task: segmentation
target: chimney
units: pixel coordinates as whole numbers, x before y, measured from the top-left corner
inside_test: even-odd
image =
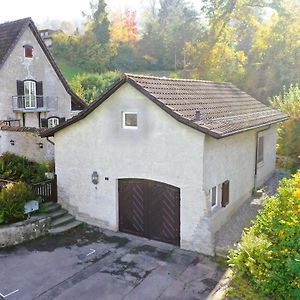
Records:
[[[195,121],[200,121],[200,119],[201,115],[199,110],[196,111]]]

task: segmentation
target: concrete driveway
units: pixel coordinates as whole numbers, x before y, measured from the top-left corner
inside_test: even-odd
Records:
[[[211,259],[192,252],[184,251],[174,246],[121,233],[115,233],[90,226],[81,226],[80,228],[55,236],[49,236],[8,249],[0,251],[0,294],[9,300],[46,299],[78,299],[83,300],[108,299],[112,300],[123,299],[173,299],[206,299],[209,294],[223,274],[223,270]]]

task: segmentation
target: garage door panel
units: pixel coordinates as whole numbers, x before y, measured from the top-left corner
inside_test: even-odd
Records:
[[[120,200],[119,203],[119,222],[120,230],[123,231],[143,236],[145,236],[146,232],[146,221],[147,219],[145,213],[146,209],[145,196],[145,190],[141,187],[139,183],[131,182],[120,182],[119,185]]]
[[[151,197],[149,205],[150,207],[151,220],[153,220],[150,227],[151,233],[152,238],[164,241],[170,243],[174,244],[179,245],[179,229],[180,225],[179,214],[179,189],[165,185],[155,183],[153,188]]]
[[[173,244],[179,245],[180,239],[180,190],[179,188],[162,183],[148,180],[136,179],[123,179],[119,181],[119,205],[120,227],[120,231],[123,231],[143,236],[148,238],[166,242]]]

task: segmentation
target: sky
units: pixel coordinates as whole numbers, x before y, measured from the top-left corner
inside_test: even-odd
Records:
[[[89,12],[89,4],[90,0],[19,0],[0,0],[1,2],[0,23],[1,23],[31,16],[35,23],[43,24],[47,20],[58,20],[73,21],[82,19],[82,11]],[[140,16],[143,10],[143,3],[145,6],[145,1],[141,0],[105,0],[109,8],[113,10],[121,11],[125,8],[129,8],[131,10],[137,11],[138,15]],[[200,0],[189,0],[197,6],[197,3],[199,7]]]

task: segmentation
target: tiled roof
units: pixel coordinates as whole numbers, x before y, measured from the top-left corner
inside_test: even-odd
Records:
[[[30,18],[24,18],[26,19],[17,20],[12,22],[8,22],[1,24],[0,25],[0,66],[3,64],[18,40],[22,34],[26,26],[28,26],[29,22],[30,22]]]
[[[156,104],[180,122],[216,138],[220,138],[248,130],[257,128],[287,120],[288,116],[263,104],[239,89],[230,83],[217,83],[208,81],[164,78],[129,74],[125,74],[124,78],[119,81],[104,93],[95,101],[78,115],[64,123],[46,131],[42,136],[50,136],[61,129],[84,118],[95,109],[121,86],[127,82],[137,89]]]
[[[279,122],[286,119],[287,116],[276,110],[270,108],[239,89],[230,83],[217,83],[208,81],[176,79],[153,77],[128,74],[128,78],[164,105],[186,120],[190,121],[201,127],[206,128],[212,133],[223,136],[257,127]]]
[[[35,25],[31,18],[26,18],[18,20],[4,23],[0,25],[0,69],[7,59],[22,35],[28,26],[31,30],[36,39],[40,46],[43,50],[50,63],[60,79],[66,90],[72,98],[72,103],[75,104],[78,109],[82,109],[87,106],[84,101],[77,95],[73,91],[70,87],[63,75],[56,64],[51,54],[44,43]]]

